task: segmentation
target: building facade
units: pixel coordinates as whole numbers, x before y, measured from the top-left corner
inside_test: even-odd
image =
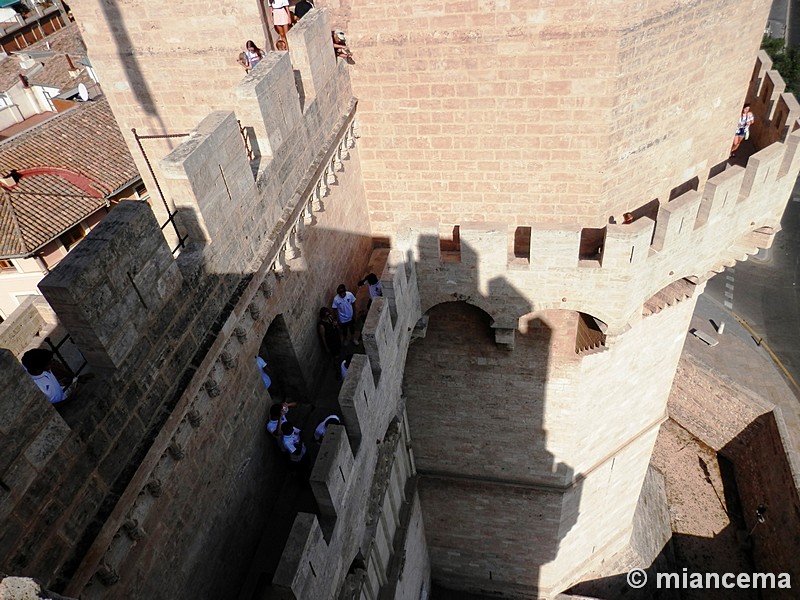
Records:
[[[308,13],[289,33],[289,53],[272,52],[246,77],[235,62],[240,39],[267,40],[260,6],[187,2],[142,7],[86,1],[73,8],[130,148],[137,149],[131,127],[143,135],[189,134],[186,139],[162,138],[134,158],[152,171],[165,201],[117,208],[39,287],[112,397],[61,416],[42,403],[7,352],[0,371],[19,396],[7,429],[22,432],[6,463],[13,478],[4,505],[9,521],[4,570],[38,576],[69,595],[82,597],[419,598],[430,595],[432,581],[444,588],[497,597],[553,597],[624,550],[695,300],[712,273],[770,244],[800,166],[795,128],[800,109],[762,53],[752,68],[769,3],[659,2],[621,7],[616,3],[443,2],[396,5],[355,1]],[[326,368],[314,334],[315,313],[339,282],[360,279],[370,266],[380,275],[386,293],[371,304],[363,329],[365,354],[356,356],[338,398],[345,424],[324,441],[310,478],[316,509],[298,512],[282,538],[270,518],[279,504],[280,461],[260,430],[267,411],[251,358],[264,342],[309,390]],[[751,101],[756,116],[747,156],[727,160],[742,102]],[[357,64],[336,60],[328,36],[332,24],[347,29]],[[57,465],[75,488],[54,506],[41,484]],[[160,231],[171,214],[184,247],[174,254]],[[36,411],[39,425],[17,428],[25,408]],[[250,563],[262,551],[272,559]],[[58,542],[40,542],[55,531]]]

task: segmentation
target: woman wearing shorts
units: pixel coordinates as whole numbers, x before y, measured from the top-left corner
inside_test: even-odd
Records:
[[[741,115],[737,124],[737,128],[735,132],[734,140],[731,149],[730,156],[734,157],[742,141],[749,138],[749,129],[754,121],[754,117],[751,111],[749,104],[744,104]]]

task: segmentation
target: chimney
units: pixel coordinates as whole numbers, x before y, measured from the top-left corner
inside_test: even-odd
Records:
[[[66,59],[68,64],[69,71],[76,70],[76,68],[69,54],[65,54]]]
[[[19,74],[20,81],[22,82],[23,88],[27,88],[26,89],[30,87],[29,82],[26,76],[22,74]]]

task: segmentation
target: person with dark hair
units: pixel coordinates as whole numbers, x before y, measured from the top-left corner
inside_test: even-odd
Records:
[[[314,8],[313,4],[308,0],[300,0],[294,7],[294,13],[298,20],[307,14],[310,10]]]
[[[337,292],[332,302],[331,308],[337,311],[338,320],[346,343],[348,339],[352,337],[353,343],[357,345],[360,343],[358,339],[355,327],[354,310],[354,306],[356,302],[355,296],[347,290],[345,284],[340,284],[337,288]]]
[[[269,415],[269,419],[266,425],[267,432],[274,436],[277,440],[280,435],[280,426],[287,420],[286,415],[288,411],[288,407],[283,405],[282,403],[275,403],[270,408]]]
[[[749,128],[755,120],[750,108],[750,104],[744,104],[741,115],[737,124],[737,127],[731,149],[730,156],[735,158],[735,152],[736,152],[744,139],[749,139]]]
[[[51,403],[55,404],[69,399],[75,389],[77,378],[73,379],[69,386],[65,389],[53,373],[52,368],[54,355],[52,351],[40,348],[26,351],[21,359],[22,364],[35,383]]]
[[[263,58],[265,54],[263,50],[256,46],[252,40],[248,40],[246,43],[245,52],[244,52],[246,64],[245,67],[246,72],[249,73]]]
[[[319,318],[317,328],[318,335],[321,343],[326,353],[334,357],[338,356],[342,346],[341,341],[341,333],[339,329],[339,325],[334,312],[329,307],[321,307],[319,313]]]
[[[370,300],[369,304],[371,305],[371,301],[376,297],[381,297],[383,294],[382,284],[378,278],[374,273],[369,273],[364,279],[358,282],[358,288],[364,285],[368,285]]]

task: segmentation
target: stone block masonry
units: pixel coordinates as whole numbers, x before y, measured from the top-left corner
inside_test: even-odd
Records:
[[[271,53],[245,78],[233,63],[240,42],[261,36],[258,8],[188,1],[157,9],[86,1],[76,8],[123,130],[138,126],[144,134],[189,133],[181,144],[147,150],[187,243],[173,260],[146,205],[134,205],[110,219],[107,232],[129,220],[138,236],[104,237],[102,225],[88,239],[98,251],[63,263],[76,277],[51,276],[51,294],[61,322],[75,324],[105,393],[88,397],[82,418],[66,421],[69,433],[41,407],[34,431],[18,430],[7,460],[23,472],[4,506],[18,528],[3,532],[11,564],[26,564],[75,597],[223,597],[238,589],[278,496],[282,460],[261,430],[268,404],[252,360],[262,346],[274,364],[286,360],[293,390],[307,390],[324,366],[314,328],[317,313],[340,281],[351,285],[364,275],[375,233],[389,239],[388,264],[380,273],[386,294],[372,303],[363,331],[365,354],[356,357],[338,398],[344,424],[325,439],[312,479],[320,514],[300,513],[274,573],[253,568],[268,597],[422,597],[432,579],[463,591],[520,597],[553,596],[629,544],[635,508],[694,299],[710,273],[770,243],[799,166],[796,109],[763,59],[753,74],[747,97],[757,97],[756,151],[745,166],[724,162],[750,73],[741,69],[758,44],[766,0],[627,3],[478,3],[342,4],[355,54],[356,103],[344,61],[334,60],[326,12],[312,11],[289,33],[289,54]],[[65,470],[46,442],[50,436],[75,449]],[[75,486],[55,499],[45,485],[54,474]],[[575,350],[579,327],[592,331],[593,349]],[[153,259],[151,267],[136,265],[135,250]],[[169,14],[172,37],[164,47],[162,28]],[[86,292],[97,278],[100,299]],[[93,309],[107,297],[109,314]]]
[[[79,409],[67,424],[42,397],[19,366],[3,370],[8,390],[27,390],[1,398],[11,443],[4,444],[3,507],[9,526],[3,528],[2,570],[35,573],[49,586],[85,598],[223,596],[241,584],[279,483],[282,459],[262,430],[269,403],[252,361],[271,322],[282,317],[296,355],[306,357],[298,374],[308,382],[319,376],[323,362],[315,331],[317,307],[328,304],[338,282],[353,283],[364,274],[371,245],[353,121],[355,109],[345,71],[336,63],[314,72],[316,97],[304,99],[304,111],[269,154],[249,163],[233,114],[220,112],[208,117],[165,162],[164,191],[181,205],[181,226],[190,234],[185,249],[174,259],[147,204],[123,203],[41,285],[62,324],[70,331],[97,375],[96,391],[81,396]],[[295,47],[320,35],[329,44],[329,31],[322,12],[293,43]],[[261,115],[281,97],[299,100],[293,79],[288,90],[271,89],[259,98]],[[258,86],[259,75],[271,79],[264,65],[241,85]],[[416,316],[401,324],[408,337]],[[274,68],[287,68],[284,54]]]
[[[679,3],[664,1],[623,6],[607,0],[579,6],[569,2],[529,3],[515,0],[491,3],[448,1],[434,7],[423,0],[383,5],[332,0],[336,23],[346,31],[358,63],[353,76],[354,89],[362,101],[362,120],[366,140],[363,157],[371,215],[376,230],[391,236],[407,218],[436,217],[445,223],[502,222],[513,227],[557,223],[599,227],[657,197],[665,202],[672,188],[697,176],[701,185],[713,167],[726,159],[751,73],[748,68],[758,50],[770,1],[724,3],[720,0]]]

